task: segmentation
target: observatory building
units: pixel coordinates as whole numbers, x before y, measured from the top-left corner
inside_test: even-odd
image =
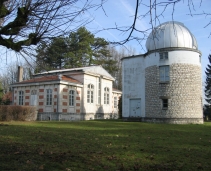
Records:
[[[122,78],[123,90],[122,94],[123,98],[122,102],[123,104],[123,119],[127,120],[132,119],[141,120],[147,122],[184,124],[189,123],[196,123],[201,124],[203,123],[202,102],[202,91],[201,68],[201,53],[198,49],[197,42],[194,36],[184,24],[179,22],[165,22],[154,29],[150,34],[146,42],[147,53],[135,56],[125,57],[122,60]]]

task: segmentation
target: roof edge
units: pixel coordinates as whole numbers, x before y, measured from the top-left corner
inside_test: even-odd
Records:
[[[138,55],[134,55],[126,57],[121,58],[121,60],[132,58],[143,57],[147,56],[144,54],[140,54]]]
[[[201,51],[200,51],[196,49],[189,48],[183,47],[168,47],[166,48],[162,48],[148,51],[148,52],[144,54],[146,56],[152,53],[157,52],[170,51],[183,50],[196,52],[200,54],[201,55],[202,55]]]

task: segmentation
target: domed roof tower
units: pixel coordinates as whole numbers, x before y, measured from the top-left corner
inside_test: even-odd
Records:
[[[183,23],[174,21],[170,21],[161,24],[154,29],[150,34],[146,42],[146,47],[147,51],[150,51],[158,49],[167,48],[187,48],[194,49],[198,50],[198,46],[196,40],[194,36],[187,27],[185,27]]]
[[[203,124],[202,99],[202,90],[201,67],[201,53],[198,49],[197,41],[194,36],[187,27],[185,27],[183,23],[173,21],[169,21],[159,25],[152,30],[146,42],[147,53],[135,56],[127,57],[123,58],[122,63],[123,105],[123,119],[137,118],[138,119],[147,122],[182,124],[189,123]]]

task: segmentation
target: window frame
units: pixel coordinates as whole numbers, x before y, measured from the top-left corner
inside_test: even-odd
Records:
[[[159,66],[159,82],[162,83],[169,83],[170,81],[170,66],[168,65],[162,65],[164,66]]]
[[[69,106],[73,107],[74,105],[75,107],[75,91],[73,90],[69,90]]]
[[[163,110],[167,110],[169,105],[169,100],[167,98],[163,98],[162,101],[162,108]]]
[[[101,102],[101,78],[99,76],[98,83],[98,103],[100,106]]]
[[[51,106],[52,104],[52,89],[46,89],[46,106]]]
[[[169,55],[168,52],[161,52],[160,51],[159,56],[160,61],[164,61],[169,59]]]
[[[118,102],[117,97],[114,97],[114,108],[117,108],[118,104]]]
[[[94,85],[92,84],[88,84],[87,87],[87,103],[93,104],[94,102]]]
[[[25,91],[21,90],[19,92],[19,99],[18,103],[19,105],[23,105],[24,103],[24,92]]]
[[[104,89],[104,104],[109,105],[110,98],[109,93],[109,89],[110,88],[106,87]]]

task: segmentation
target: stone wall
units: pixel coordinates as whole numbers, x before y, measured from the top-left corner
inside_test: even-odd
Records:
[[[185,123],[184,120],[190,120],[186,123],[199,123],[198,118],[203,124],[202,103],[202,92],[201,71],[201,67],[197,65],[187,64],[171,64],[170,67],[170,83],[159,83],[159,66],[151,66],[146,68],[146,92],[145,96],[146,100],[146,121],[150,121],[150,118],[157,119],[158,122],[163,122],[159,119],[163,119],[168,122],[169,119],[179,119],[177,123]],[[168,97],[168,109],[163,111],[162,107],[162,97]],[[194,121],[197,120],[197,122]]]

